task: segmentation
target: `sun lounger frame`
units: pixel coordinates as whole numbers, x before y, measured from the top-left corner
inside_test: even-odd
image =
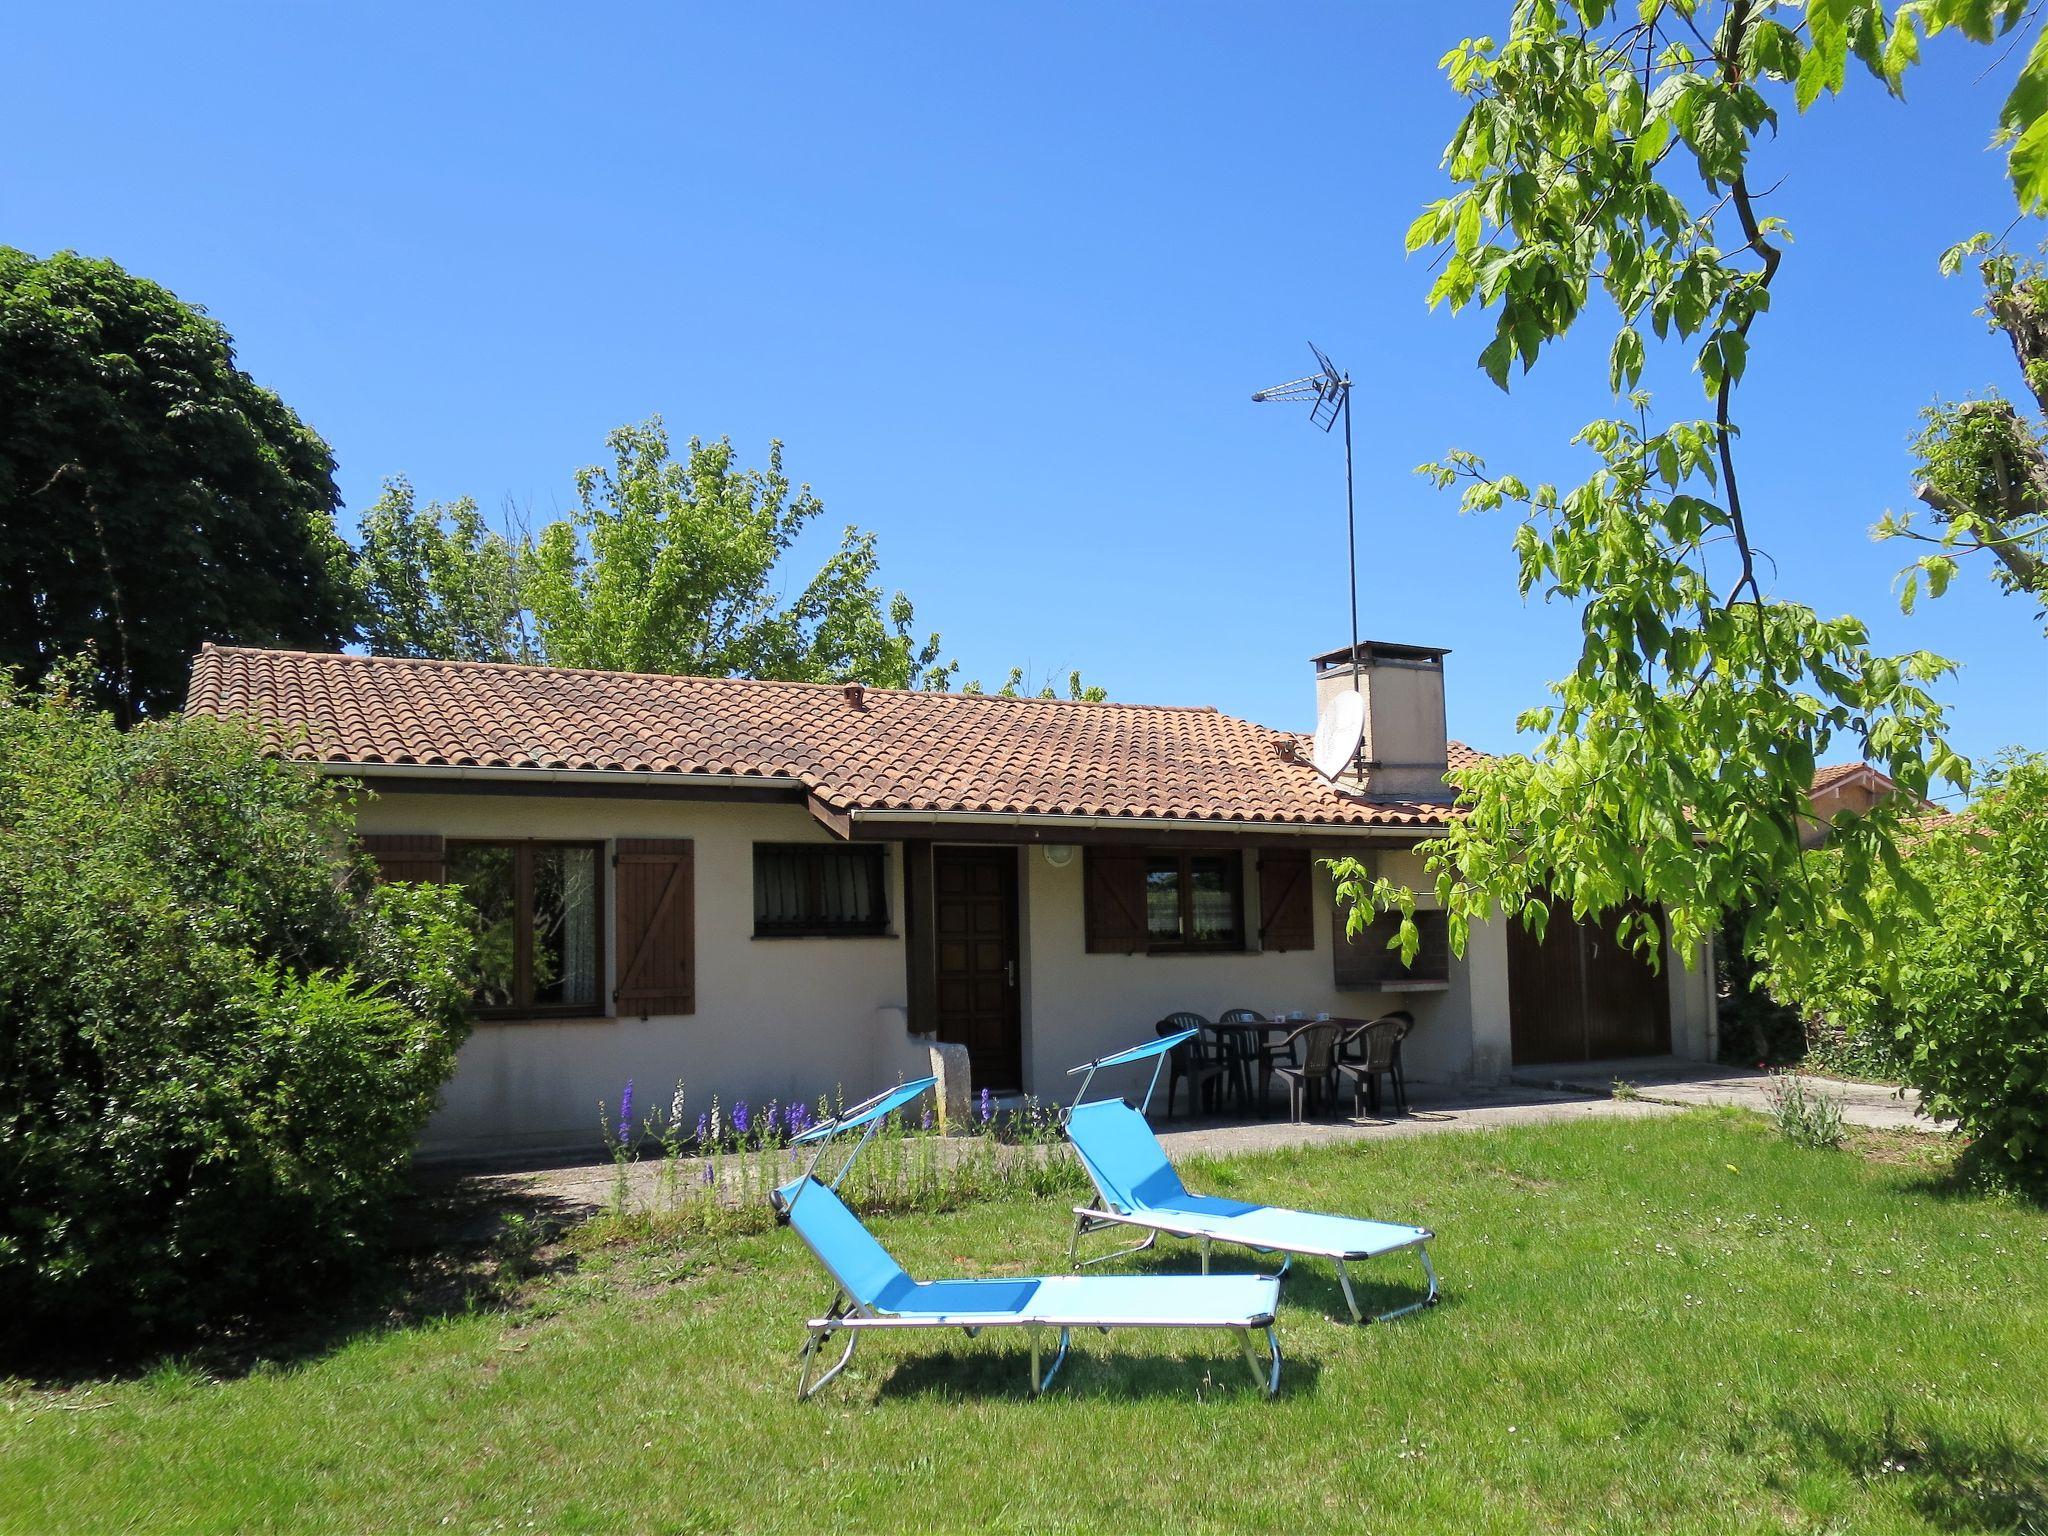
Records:
[[[1090,1312],[1086,1306],[1043,1305],[1019,1310],[896,1310],[860,1298],[864,1287],[841,1267],[851,1256],[882,1261],[904,1274],[836,1195],[837,1185],[888,1114],[917,1097],[934,1082],[929,1077],[880,1094],[799,1136],[796,1143],[817,1142],[820,1147],[801,1176],[773,1193],[778,1218],[792,1226],[836,1284],[833,1300],[824,1315],[807,1320],[807,1338],[798,1358],[798,1399],[809,1399],[839,1375],[850,1363],[861,1336],[868,1331],[959,1328],[969,1339],[993,1328],[1023,1328],[1029,1343],[1031,1392],[1039,1395],[1049,1386],[1067,1357],[1074,1329],[1094,1327],[1104,1334],[1123,1327],[1233,1330],[1255,1383],[1268,1398],[1277,1394],[1283,1364],[1274,1318],[1278,1287],[1264,1293],[1264,1305],[1206,1317],[1170,1312]],[[872,1254],[829,1254],[793,1216],[804,1199],[829,1201],[859,1233]],[[863,1127],[862,1137],[828,1185],[814,1178],[824,1145],[835,1134]],[[1059,1276],[956,1283],[968,1286],[1032,1284],[1034,1302],[1042,1293],[1086,1295],[1092,1283]],[[1106,1283],[1120,1287],[1142,1287],[1160,1296],[1173,1287],[1175,1277],[1122,1277]],[[842,1332],[847,1343],[835,1362],[814,1377],[812,1368]],[[1044,1340],[1049,1332],[1057,1332],[1050,1365],[1043,1362]],[[1219,1286],[1243,1277],[1215,1277]],[[1254,1333],[1264,1334],[1263,1352],[1253,1338]]]
[[[1197,1032],[1192,1030],[1143,1043],[1069,1070],[1068,1076],[1082,1076],[1082,1084],[1065,1116],[1070,1142],[1098,1192],[1092,1205],[1073,1207],[1075,1222],[1068,1249],[1069,1267],[1076,1271],[1150,1249],[1162,1235],[1197,1243],[1202,1274],[1209,1274],[1214,1244],[1246,1247],[1259,1254],[1280,1253],[1284,1259],[1271,1278],[1286,1279],[1294,1255],[1332,1260],[1353,1323],[1386,1322],[1437,1304],[1441,1296],[1440,1283],[1426,1246],[1436,1234],[1419,1226],[1407,1240],[1361,1248],[1302,1242],[1275,1243],[1267,1232],[1254,1242],[1232,1227],[1241,1216],[1204,1220],[1195,1215],[1117,1200],[1112,1181],[1073,1137],[1073,1115],[1083,1107],[1088,1088],[1099,1069],[1156,1058],[1151,1081],[1136,1115],[1142,1123],[1167,1052]],[[1416,1252],[1426,1281],[1425,1295],[1417,1301],[1377,1314],[1368,1314],[1359,1306],[1347,1265],[1409,1248]],[[1083,1236],[1119,1228],[1146,1231],[1144,1240],[1083,1260],[1079,1255]]]

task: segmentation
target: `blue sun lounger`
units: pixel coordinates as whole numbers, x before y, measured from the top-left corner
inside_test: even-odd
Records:
[[[809,1337],[799,1360],[799,1400],[810,1397],[845,1369],[864,1330],[958,1328],[971,1338],[985,1329],[1023,1327],[1030,1339],[1032,1392],[1043,1392],[1065,1360],[1073,1328],[1155,1328],[1235,1330],[1254,1380],[1269,1397],[1277,1393],[1282,1362],[1274,1326],[1279,1281],[1265,1276],[1170,1276],[1010,1278],[914,1281],[835,1193],[847,1170],[888,1114],[919,1097],[935,1080],[927,1077],[885,1092],[798,1136],[796,1143],[820,1143],[804,1174],[773,1192],[777,1218],[793,1228],[833,1278],[838,1290],[825,1316],[808,1321]],[[828,1185],[814,1174],[829,1137],[860,1127],[866,1131]],[[834,1365],[812,1380],[811,1369],[820,1349],[840,1331],[848,1335],[845,1351]],[[1056,1328],[1057,1348],[1049,1366],[1040,1371],[1042,1333]],[[1265,1334],[1264,1359],[1251,1338],[1255,1329]]]
[[[1332,1259],[1353,1322],[1385,1321],[1436,1303],[1440,1288],[1426,1247],[1435,1234],[1424,1228],[1249,1203],[1187,1193],[1144,1117],[1117,1098],[1083,1102],[1095,1071],[1157,1057],[1144,1103],[1147,1108],[1167,1052],[1197,1032],[1186,1030],[1074,1068],[1068,1075],[1083,1075],[1083,1084],[1066,1119],[1066,1134],[1099,1193],[1094,1205],[1074,1208],[1075,1225],[1069,1248],[1069,1263],[1077,1269],[1150,1248],[1162,1234],[1198,1243],[1204,1275],[1208,1274],[1212,1244],[1221,1243],[1288,1255],[1274,1279],[1286,1276],[1294,1254]],[[1347,1264],[1406,1249],[1416,1250],[1428,1283],[1423,1299],[1367,1319],[1353,1293]],[[1142,1242],[1082,1262],[1079,1244],[1085,1234],[1118,1227],[1143,1229],[1149,1233]]]

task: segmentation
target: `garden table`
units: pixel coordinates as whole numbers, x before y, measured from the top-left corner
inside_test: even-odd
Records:
[[[1272,1063],[1267,1053],[1260,1048],[1267,1040],[1288,1036],[1308,1023],[1325,1022],[1338,1026],[1340,1050],[1353,1034],[1373,1020],[1324,1014],[1290,1009],[1283,1015],[1260,1019],[1205,1022],[1202,1028],[1222,1045],[1256,1053],[1259,1066],[1259,1078],[1256,1091],[1256,1108],[1260,1119],[1267,1116]]]

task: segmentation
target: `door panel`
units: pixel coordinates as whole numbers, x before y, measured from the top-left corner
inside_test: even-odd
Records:
[[[933,849],[933,911],[938,1039],[967,1047],[974,1086],[1011,1091],[1021,1086],[1021,1021],[1017,969],[1017,863],[1014,849],[942,848]]]
[[[1669,998],[1666,978],[1637,953],[1624,947],[1614,935],[1614,922],[1584,932],[1588,1050],[1590,1058],[1665,1054],[1670,1048]]]
[[[1508,919],[1512,1060],[1517,1064],[1587,1059],[1583,1011],[1583,978],[1578,929],[1567,914],[1554,911],[1540,940],[1523,927],[1519,918]]]

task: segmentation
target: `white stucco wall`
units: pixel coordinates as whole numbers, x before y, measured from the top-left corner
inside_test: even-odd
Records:
[[[900,925],[890,937],[754,939],[752,844],[832,840],[800,806],[576,797],[382,793],[361,810],[362,832],[437,832],[451,838],[692,838],[696,889],[696,1011],[691,1016],[477,1024],[422,1143],[425,1156],[528,1149],[599,1150],[599,1105],[615,1106],[628,1077],[641,1107],[665,1103],[681,1081],[692,1114],[706,1109],[714,1092],[726,1103],[815,1096],[838,1087],[858,1099],[923,1059],[903,1049],[902,1020],[907,987]],[[901,923],[901,863],[892,847],[888,859],[889,911]],[[607,922],[605,996],[609,996],[615,958]],[[606,911],[611,911],[610,871],[607,866]]]
[[[1278,1008],[1366,1018],[1404,1007],[1418,1020],[1403,1055],[1410,1078],[1499,1077],[1506,1072],[1508,1044],[1506,948],[1497,930],[1476,932],[1464,963],[1454,962],[1451,988],[1445,991],[1385,993],[1337,990],[1333,975],[1333,895],[1329,874],[1316,864],[1315,948],[1302,951],[1209,955],[1123,955],[1086,953],[1083,919],[1083,859],[1077,856],[1062,869],[1051,866],[1037,847],[1020,850],[1023,911],[1024,1062],[1027,1092],[1059,1096],[1068,1067],[1151,1036],[1155,1022],[1169,1012],[1189,1009],[1214,1019],[1226,1009],[1242,1005],[1270,1014]],[[1411,857],[1381,854],[1386,874],[1409,878]],[[1257,913],[1255,860],[1246,860],[1246,911]]]
[[[598,1152],[600,1104],[613,1111],[628,1077],[644,1110],[666,1101],[681,1081],[692,1116],[720,1100],[808,1099],[840,1089],[851,1099],[932,1067],[925,1043],[907,1035],[901,852],[889,846],[886,873],[893,932],[884,938],[754,939],[752,851],[755,842],[832,841],[800,806],[535,795],[382,793],[361,809],[361,831],[469,838],[614,839],[620,837],[688,837],[695,843],[697,1012],[683,1017],[478,1023],[422,1143],[425,1156],[527,1151]],[[1156,1019],[1183,1008],[1214,1017],[1233,1005],[1368,1017],[1405,1007],[1418,1021],[1403,1055],[1411,1079],[1499,1081],[1510,1069],[1507,941],[1499,923],[1477,927],[1446,991],[1393,993],[1338,991],[1333,978],[1334,899],[1328,873],[1316,865],[1313,950],[1188,956],[1092,955],[1085,952],[1082,857],[1058,869],[1030,845],[1018,853],[1025,1088],[1045,1098],[1064,1097],[1067,1067],[1150,1036]],[[1670,965],[1674,1051],[1691,1056],[1712,1053],[1712,973]],[[1378,872],[1420,884],[1420,861],[1410,853],[1373,852]],[[1256,858],[1246,857],[1247,913],[1258,912]],[[616,963],[607,919],[605,996]],[[606,866],[606,913],[611,911],[611,870]]]

